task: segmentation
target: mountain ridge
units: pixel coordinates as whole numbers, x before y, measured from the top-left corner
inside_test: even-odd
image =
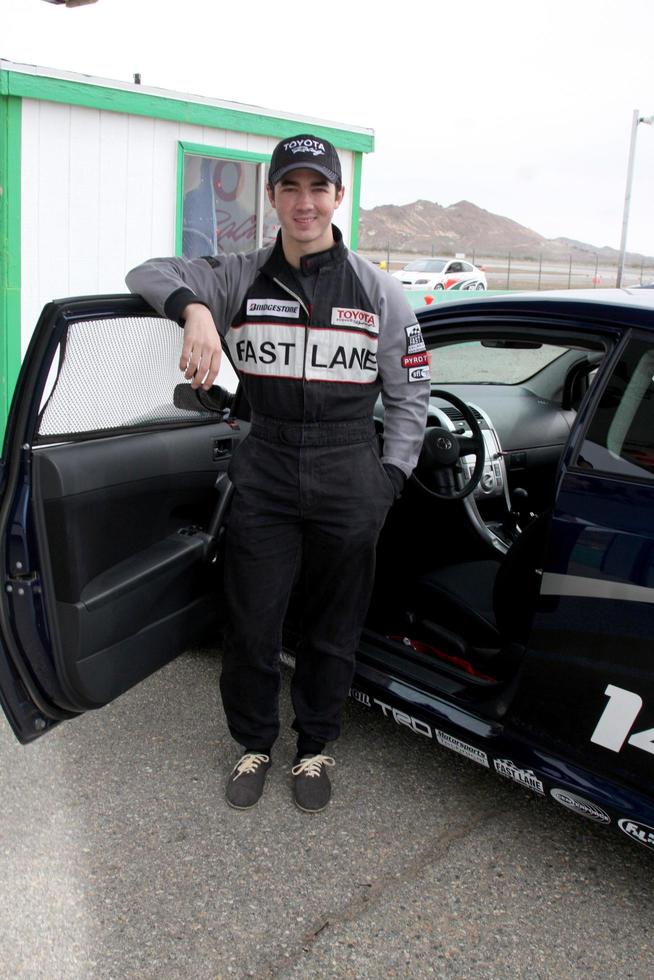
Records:
[[[564,236],[549,239],[509,218],[486,210],[467,200],[462,200],[445,207],[435,202],[420,199],[405,205],[383,204],[370,209],[360,209],[359,248],[365,251],[387,249],[420,253],[449,255],[459,252],[481,256],[506,256],[509,251],[513,257],[536,259],[541,255],[545,258],[563,260],[570,256],[587,259],[595,254],[605,261],[618,261],[619,251],[608,246],[597,246]],[[629,262],[654,261],[653,257],[630,251],[626,257]]]

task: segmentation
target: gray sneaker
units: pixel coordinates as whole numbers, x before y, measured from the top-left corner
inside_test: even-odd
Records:
[[[244,754],[234,767],[227,782],[226,791],[226,800],[231,807],[241,810],[249,809],[257,803],[262,794],[266,776],[271,764],[270,756],[262,753],[249,752]]]
[[[311,813],[319,812],[328,805],[331,795],[331,786],[327,768],[335,766],[335,760],[331,757],[321,754],[307,755],[297,759],[291,771],[294,778],[294,797],[296,805],[303,811]]]

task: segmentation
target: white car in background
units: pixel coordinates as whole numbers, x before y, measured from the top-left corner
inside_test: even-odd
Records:
[[[483,271],[469,262],[465,260],[434,257],[436,258],[416,260],[409,263],[400,271],[393,273],[394,277],[400,279],[405,289],[438,290],[450,289],[463,290],[484,290],[488,287],[486,277]]]

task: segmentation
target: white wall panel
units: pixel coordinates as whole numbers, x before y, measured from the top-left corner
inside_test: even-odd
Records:
[[[175,207],[170,208],[170,202],[176,200],[177,186],[177,151],[179,136],[177,135],[178,125],[155,119],[153,150],[153,162],[152,179],[154,191],[154,204],[152,213],[151,236],[148,246],[148,256],[173,253],[175,245]],[[140,260],[143,256],[137,256],[134,263]]]
[[[154,157],[154,139],[155,123],[153,119],[133,116],[128,118],[127,147],[126,208],[124,235],[125,247],[123,269],[131,268],[145,252],[150,252],[152,247],[153,210],[154,206],[170,209],[170,198],[163,188],[153,187]]]
[[[128,116],[102,111],[99,135],[99,163],[98,182],[100,190],[100,217],[98,230],[98,254],[97,287],[100,292],[122,291],[126,251],[125,230],[127,206],[128,152]],[[83,208],[85,202],[78,198],[75,206]]]
[[[70,212],[70,180],[69,157],[70,135],[70,107],[57,105],[57,113],[48,112],[44,103],[37,105],[38,135],[38,156],[39,162],[36,191],[38,202],[38,238],[29,254],[36,260],[34,271],[34,285],[44,303],[69,291],[69,255],[68,251]],[[34,187],[27,193],[34,193]]]
[[[50,299],[67,295],[124,291],[124,275],[129,268],[153,255],[173,254],[175,243],[178,143],[182,141],[211,147],[270,154],[277,139],[62,104],[24,100],[22,120],[22,335],[24,349],[43,306]],[[348,242],[351,217],[353,158],[350,152],[341,153],[347,196],[336,218]]]
[[[69,273],[67,292],[73,296],[101,291],[99,272],[99,236],[102,190],[99,179],[100,169],[100,112],[92,109],[72,109],[70,116],[70,144],[69,177],[70,198],[68,235]]]

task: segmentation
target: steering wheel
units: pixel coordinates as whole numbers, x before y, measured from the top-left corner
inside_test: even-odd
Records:
[[[444,427],[438,426],[427,429],[417,466],[412,477],[424,491],[440,499],[451,500],[461,499],[469,495],[479,483],[483,472],[485,453],[483,436],[478,422],[471,408],[462,400],[446,391],[438,389],[431,392],[431,396],[447,401],[460,411],[472,434],[471,436],[461,436]],[[459,459],[468,455],[475,455],[475,464],[471,475],[462,488],[457,487],[456,474],[463,472]]]

